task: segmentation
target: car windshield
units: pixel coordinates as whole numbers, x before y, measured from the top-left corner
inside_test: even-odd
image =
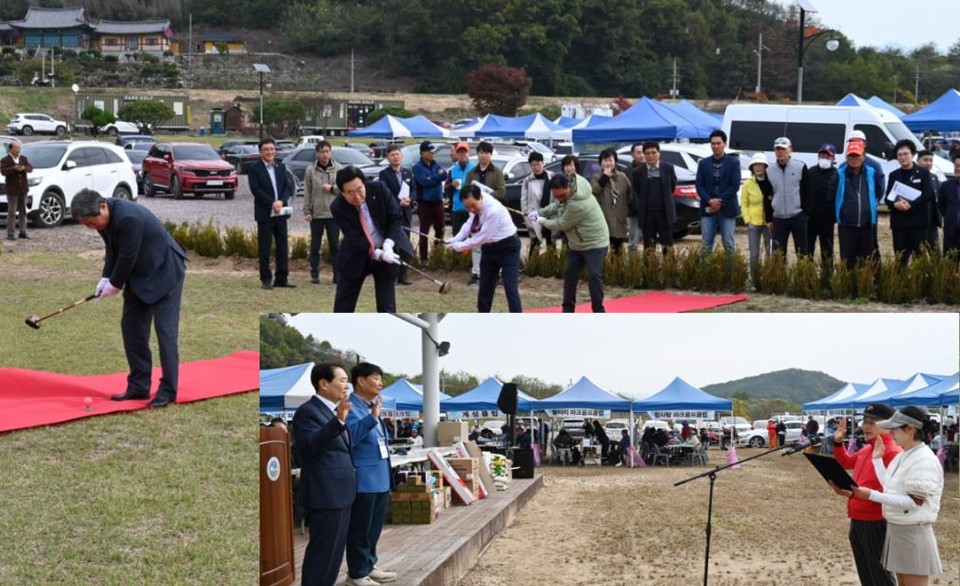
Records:
[[[375,164],[371,159],[356,150],[344,147],[344,148],[335,149],[333,153],[335,160],[342,165],[371,166]]]
[[[132,164],[140,164],[145,157],[149,151],[137,150],[127,150],[126,153]]]
[[[68,147],[63,144],[51,144],[36,143],[32,144],[24,144],[21,153],[26,156],[34,168],[51,168],[58,165]]]
[[[199,161],[208,160],[221,160],[218,154],[209,146],[196,145],[194,146],[177,146],[173,147],[173,151],[175,159],[182,160],[195,160]]]

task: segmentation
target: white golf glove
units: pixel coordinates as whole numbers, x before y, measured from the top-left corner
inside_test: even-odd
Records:
[[[384,262],[399,265],[401,264],[401,260],[399,256],[390,249],[385,249],[382,253],[380,261]]]
[[[528,214],[527,218],[531,223],[535,223],[539,221],[538,220],[539,216],[537,212],[532,212]]]
[[[455,242],[456,242],[455,238],[451,237],[444,240],[444,244],[448,246],[450,246]]]
[[[98,297],[100,296],[105,286],[109,284],[110,282],[108,278],[101,278],[96,286],[95,291],[95,296]]]
[[[115,296],[120,293],[121,289],[113,286],[108,281],[97,298],[100,299],[105,299],[110,297]]]
[[[450,246],[453,250],[459,253],[464,251],[468,249],[465,242],[460,241],[456,242],[453,242]]]
[[[386,251],[393,253],[395,244],[393,240],[389,238],[388,238],[384,240],[382,247],[383,250]]]

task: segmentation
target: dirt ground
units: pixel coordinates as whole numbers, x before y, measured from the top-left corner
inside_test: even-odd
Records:
[[[675,488],[673,483],[706,470],[703,466],[646,467],[641,469],[545,466],[537,471],[544,475],[544,487],[518,515],[512,525],[494,540],[459,586],[499,586],[521,584],[642,584],[647,586],[697,584],[703,579],[705,534],[709,481],[705,477]],[[718,586],[808,584],[859,585],[847,536],[846,499],[835,495],[800,454],[784,457],[774,454],[717,474],[714,497],[709,583]],[[960,583],[960,493],[956,472],[946,474],[939,519],[935,527],[944,574],[929,581],[934,586]],[[711,447],[710,465],[725,461],[721,452]],[[761,450],[738,449],[740,460]]]

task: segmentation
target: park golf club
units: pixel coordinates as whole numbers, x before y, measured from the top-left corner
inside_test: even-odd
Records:
[[[61,308],[45,316],[39,318],[34,314],[32,314],[26,318],[25,323],[33,329],[39,329],[41,325],[41,322],[47,319],[61,314],[66,311],[83,304],[96,298],[96,294],[94,294],[79,300],[71,304]]]
[[[429,279],[440,286],[438,293],[442,295],[449,293],[452,289],[452,285],[447,281],[441,281],[431,276],[425,272],[412,265],[405,262],[401,261],[401,265],[409,268],[421,275]]]
[[[429,238],[441,244],[445,244],[445,241],[443,239],[418,231],[406,226],[402,226],[402,228],[413,234],[423,237]]]

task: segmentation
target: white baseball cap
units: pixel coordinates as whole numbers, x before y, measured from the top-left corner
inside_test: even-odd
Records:
[[[866,140],[865,134],[859,130],[854,130],[850,132],[847,138],[848,143],[851,140],[860,140],[865,142]]]

